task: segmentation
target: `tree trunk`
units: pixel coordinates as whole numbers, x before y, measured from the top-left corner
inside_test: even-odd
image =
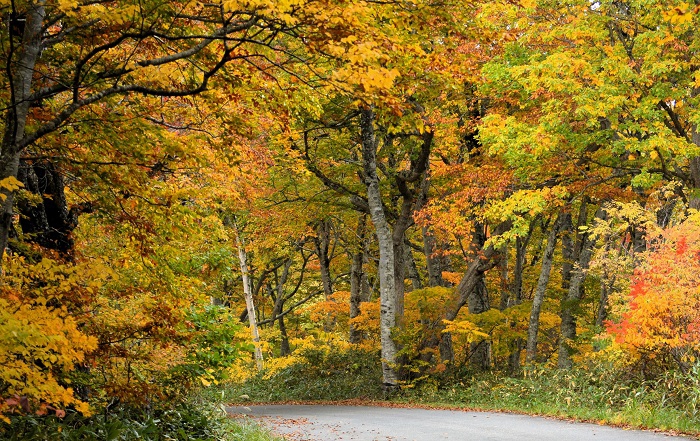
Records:
[[[280,332],[281,336],[280,349],[280,356],[287,356],[291,354],[291,350],[288,336],[284,319],[284,315],[280,315],[277,319]]]
[[[495,258],[500,252],[492,246],[490,246],[485,249],[474,249],[474,258],[467,268],[460,282],[456,288],[456,297],[454,305],[448,305],[445,315],[445,320],[454,321],[462,307],[470,302],[476,306],[476,301],[473,297],[476,289],[485,272],[492,268],[498,263]],[[453,350],[451,344],[452,339],[449,333],[442,333],[439,347],[442,361],[453,361]],[[494,229],[494,234],[500,234],[510,226],[504,223]]]
[[[511,295],[512,303],[509,302],[509,306],[519,305],[522,301],[522,294],[523,274],[525,262],[527,246],[532,236],[535,222],[531,221],[527,236],[523,238],[519,236],[516,238],[515,245],[516,251],[515,256],[513,280],[511,287]],[[511,352],[508,359],[508,368],[511,375],[517,375],[520,371],[520,365],[521,353],[525,346],[525,340],[518,338],[512,342],[511,348]]]
[[[485,281],[484,273],[480,273],[478,277],[477,282],[469,297],[468,308],[470,314],[479,314],[488,311],[490,307],[488,293]],[[476,369],[484,371],[489,369],[491,365],[491,345],[489,340],[483,340],[480,342],[470,344],[470,365]]]
[[[517,305],[522,302],[523,274],[525,267],[527,253],[527,249],[533,233],[535,224],[535,220],[532,220],[529,227],[527,236],[523,238],[519,236],[516,239],[516,253],[514,265],[513,283],[511,288],[513,301],[513,304]]]
[[[43,23],[45,15],[45,0],[32,2],[28,7],[21,45],[14,68],[10,65],[6,66],[6,72],[10,75],[11,101],[5,112],[5,126],[0,153],[0,183],[9,184],[9,179],[17,178],[21,152],[18,147],[18,143],[24,138],[26,124],[29,108],[34,68],[42,49],[42,41]],[[0,206],[0,266],[7,246],[13,218],[14,191],[6,185],[0,185],[0,195],[5,196]],[[10,56],[8,62],[12,62],[12,53],[15,49],[12,34],[7,42],[10,46]]]
[[[272,323],[271,322],[272,327],[277,320],[281,338],[280,347],[280,355],[285,356],[291,354],[291,351],[283,315],[284,307],[287,297],[285,294],[284,287],[289,277],[289,273],[292,263],[292,259],[287,259],[283,266],[282,273],[278,278],[276,269],[275,274],[276,283],[275,290],[270,293],[274,301],[274,305],[271,317]],[[324,323],[324,328],[330,327]]]
[[[442,276],[442,272],[444,269],[441,264],[441,258],[434,256],[436,249],[436,242],[434,237],[427,226],[422,228],[423,242],[423,247],[426,260],[426,264],[428,276],[428,285],[432,287],[439,286],[446,286]]]
[[[541,308],[543,303],[547,285],[549,281],[558,232],[561,225],[561,214],[554,223],[548,236],[546,246],[542,258],[540,275],[538,281],[533,299],[533,303],[530,315],[527,340],[526,353],[526,359],[527,363],[531,363],[535,361],[537,350],[537,341]]]
[[[596,314],[595,324],[597,328],[602,328],[604,323],[607,318],[608,310],[607,308],[610,291],[611,286],[612,288],[612,283],[609,284],[607,280],[602,280],[601,283],[599,301]],[[614,282],[614,276],[613,279]]]
[[[514,305],[520,304],[522,301],[523,277],[525,258],[526,245],[521,237],[516,237],[516,253],[513,273],[513,281],[511,289],[513,302]]]
[[[500,274],[500,296],[499,309],[502,311],[506,309],[511,302],[510,298],[511,294],[509,287],[509,267],[508,263],[509,251],[507,247],[502,250],[501,257],[499,262]]]
[[[361,294],[362,275],[363,269],[362,265],[364,256],[362,251],[358,250],[352,254],[352,259],[350,279],[350,310],[349,315],[350,319],[356,318],[360,314]],[[350,323],[349,330],[349,341],[352,343],[359,343],[362,337],[360,331],[355,328],[354,324]]]
[[[575,247],[573,235],[573,226],[571,212],[561,213],[561,224],[559,229],[561,237],[562,260],[561,273],[561,285],[564,290],[568,290],[570,284],[571,274],[574,266],[574,262],[577,258],[575,251]]]
[[[250,330],[254,345],[256,365],[259,371],[263,369],[263,356],[260,343],[260,339],[257,325],[254,301],[252,291],[252,287],[247,264],[247,254],[244,248],[244,243],[240,235],[237,223],[234,218],[233,224],[238,251],[240,268],[242,276],[243,287],[247,310]]]
[[[350,311],[349,315],[350,319],[357,317],[361,311],[360,306],[363,301],[368,301],[363,292],[367,287],[366,275],[364,274],[363,265],[366,257],[365,249],[367,245],[366,234],[366,215],[363,214],[358,223],[356,234],[359,240],[359,244],[351,254],[350,291]],[[359,343],[362,339],[362,333],[351,323],[349,326],[349,339],[351,343]]]
[[[595,243],[588,234],[583,234],[579,240],[580,246],[580,251],[575,269],[573,269],[570,283],[566,297],[562,303],[561,314],[561,336],[559,350],[558,367],[567,369],[572,367],[571,353],[573,352],[572,343],[576,337],[576,314],[583,292],[583,285],[592,254]],[[604,211],[600,208],[596,214],[597,219],[604,216]]]
[[[691,193],[688,199],[689,208],[693,209],[700,210],[700,157],[697,156],[690,159],[689,163],[690,179]],[[700,131],[697,124],[693,123],[691,126],[691,140],[695,145],[700,147]],[[694,87],[691,93],[691,97],[696,98],[700,93],[700,87]]]
[[[404,241],[404,257],[406,270],[411,281],[411,289],[409,290],[421,289],[423,286],[418,269],[409,244]]]
[[[332,280],[330,272],[330,258],[329,254],[330,244],[331,224],[329,220],[322,220],[317,227],[317,237],[313,239],[319,261],[321,279],[326,301],[332,295],[333,291]]]
[[[521,354],[524,347],[525,340],[518,338],[511,343],[511,351],[508,357],[508,370],[509,374],[514,376],[519,374],[521,369]]]
[[[488,292],[485,281],[485,272],[479,272],[476,279],[476,282],[468,298],[468,310],[470,314],[479,314],[490,310],[490,301]],[[470,346],[470,364],[475,368],[479,370],[488,370],[490,367],[490,358],[491,346],[489,340],[484,340],[478,343],[472,343]],[[476,223],[473,244],[474,250],[483,249],[486,239],[486,227],[480,223]]]
[[[405,279],[406,267],[404,249],[404,230],[398,221],[394,226],[392,237],[392,247],[394,254],[393,260],[394,264],[395,311],[395,319],[396,325],[402,327],[403,323],[405,288]]]
[[[396,352],[396,346],[391,334],[396,322],[396,301],[394,249],[394,243],[391,230],[387,221],[382,204],[376,158],[377,146],[377,141],[374,130],[374,112],[370,109],[362,109],[360,122],[365,185],[367,189],[368,203],[372,222],[375,228],[380,255],[378,269],[380,285],[380,332],[383,382],[386,387],[393,388],[397,387],[397,377],[395,369]]]
[[[402,321],[404,313],[405,281],[406,268],[405,249],[405,234],[408,229],[413,223],[413,215],[415,198],[405,190],[399,216],[395,222],[392,234],[392,238],[394,254],[394,284],[396,292],[395,296],[396,300],[396,307],[395,312],[397,325],[402,326]]]
[[[40,198],[41,202],[20,201],[17,208],[20,215],[19,223],[22,227],[23,239],[37,244],[44,248],[58,251],[65,259],[72,260],[74,243],[72,232],[77,225],[78,214],[82,212],[90,212],[92,208],[89,203],[81,204],[72,208],[68,209],[63,178],[58,169],[50,161],[42,161],[31,164],[21,160],[17,178],[23,183],[25,189]]]

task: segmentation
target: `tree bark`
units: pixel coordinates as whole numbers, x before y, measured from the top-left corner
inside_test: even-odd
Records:
[[[688,199],[689,208],[700,210],[700,157],[694,157],[689,160],[690,179],[691,193]],[[697,124],[691,124],[691,140],[695,145],[700,147],[700,131]],[[691,93],[692,98],[695,98],[700,95],[700,88],[694,87]]]
[[[42,50],[42,41],[43,23],[45,15],[45,0],[40,0],[29,3],[20,50],[14,70],[10,65],[6,66],[10,88],[11,98],[5,119],[5,126],[0,153],[0,182],[10,178],[17,178],[21,151],[18,144],[25,137],[25,129],[29,108],[34,68]],[[7,246],[13,217],[14,191],[4,186],[0,186],[0,195],[5,196],[0,206],[0,266]],[[13,43],[13,38],[10,34],[8,43],[10,47],[10,56],[8,60],[11,64],[14,50]]]
[[[383,382],[386,387],[395,388],[398,380],[395,369],[396,353],[396,345],[391,335],[396,322],[395,256],[394,243],[391,230],[385,215],[380,192],[376,158],[377,146],[377,141],[374,129],[374,113],[372,109],[362,109],[360,125],[364,174],[364,182],[367,189],[367,196],[371,219],[374,226],[378,242],[379,252],[379,262],[378,269],[380,285],[380,332]]]
[[[66,201],[64,180],[61,173],[51,161],[39,161],[32,163],[21,161],[18,173],[18,178],[26,190],[38,196],[42,202],[32,202],[22,201],[18,203],[17,209],[20,215],[19,222],[24,236],[23,240],[35,243],[46,249],[57,250],[64,259],[72,260],[74,244],[72,233],[78,223],[78,213],[93,211],[89,203],[80,204],[69,209]]]
[[[571,274],[574,266],[574,262],[577,258],[575,251],[575,247],[573,235],[573,226],[571,212],[561,213],[561,222],[559,230],[561,237],[562,260],[561,273],[561,285],[564,290],[568,290],[570,284]]]
[[[553,260],[557,237],[561,224],[562,214],[556,219],[548,236],[544,252],[542,258],[540,274],[533,299],[533,303],[530,315],[526,349],[526,362],[531,363],[535,361],[537,350],[537,341],[541,308],[543,303],[547,285],[549,281]]]
[[[426,260],[426,267],[428,275],[428,285],[432,287],[439,286],[446,286],[442,276],[442,272],[444,269],[441,264],[441,259],[434,256],[436,251],[436,242],[434,237],[427,226],[422,227],[423,243],[423,247]]]
[[[406,266],[404,248],[405,232],[408,227],[407,222],[402,215],[395,224],[392,234],[392,247],[394,254],[393,262],[394,264],[394,275],[395,301],[395,321],[398,326],[402,326],[404,311],[404,301],[406,289],[405,282]],[[412,214],[412,209],[407,211]]]
[[[280,347],[280,355],[285,356],[291,354],[291,350],[284,320],[284,315],[282,314],[284,310],[284,305],[287,299],[285,294],[284,287],[289,277],[289,273],[292,263],[292,259],[287,259],[282,268],[282,273],[278,278],[276,269],[275,274],[276,284],[273,297],[274,305],[271,317],[271,320],[279,322],[278,323],[281,338]]]
[[[411,281],[411,289],[409,290],[421,289],[423,286],[419,272],[409,244],[404,242],[403,246],[404,254],[404,258],[406,270]]]
[[[330,245],[331,225],[330,220],[322,220],[317,227],[317,237],[313,239],[319,261],[321,279],[326,301],[332,295],[333,291],[332,280],[330,272],[330,258],[329,253]]]
[[[469,298],[468,305],[469,314],[479,314],[490,310],[489,296],[485,281],[484,273],[480,273],[478,277],[477,282]],[[470,363],[473,368],[484,371],[489,369],[491,365],[491,345],[489,340],[483,340],[480,342],[470,344]]]
[[[561,336],[559,348],[558,367],[567,369],[572,367],[571,355],[573,351],[572,343],[576,337],[577,326],[576,321],[576,314],[578,306],[583,294],[583,285],[587,271],[593,252],[595,241],[586,233],[581,235],[580,242],[580,250],[576,266],[572,271],[572,275],[566,298],[562,301],[561,316]],[[600,208],[596,214],[596,218],[602,218],[605,212]],[[585,220],[580,219],[579,220],[585,222]]]
[[[248,315],[250,330],[254,345],[254,354],[257,368],[260,372],[263,368],[263,356],[261,348],[256,316],[254,301],[252,291],[252,287],[247,264],[247,254],[244,247],[245,246],[240,234],[238,226],[234,218],[233,224],[238,251],[240,268],[242,276],[243,287]]]
[[[527,235],[524,238],[519,236],[516,239],[516,253],[513,273],[513,283],[511,288],[513,301],[515,305],[521,304],[522,300],[523,278],[523,271],[524,273],[527,254],[527,249],[533,233],[535,224],[535,220],[531,220]]]
[[[352,253],[352,259],[350,279],[350,309],[349,316],[351,320],[360,315],[360,305],[362,300],[361,296],[363,264],[363,252],[360,250]],[[349,341],[352,343],[358,343],[362,340],[361,332],[356,328],[354,324],[350,323],[349,330]]]
[[[363,214],[358,221],[356,234],[359,241],[356,248],[351,253],[350,282],[350,320],[360,315],[360,304],[364,301],[369,300],[362,294],[367,284],[366,276],[364,273],[365,251],[367,244],[367,228],[366,224],[367,220],[367,215]],[[354,324],[350,323],[350,343],[359,343],[362,339],[362,333],[356,328]]]
[[[456,289],[456,298],[453,305],[449,305],[445,314],[445,319],[452,321],[457,317],[462,307],[470,302],[476,306],[475,292],[477,286],[483,278],[485,272],[497,265],[497,257],[500,252],[491,245],[485,249],[474,249],[474,258],[469,265]],[[442,333],[439,347],[442,361],[453,361],[453,350],[451,344],[452,339],[449,333]],[[508,224],[502,224],[494,229],[494,234],[500,234],[508,228]]]
[[[613,275],[611,283],[608,282],[607,278],[601,281],[600,293],[599,297],[599,301],[597,309],[595,323],[596,327],[601,328],[607,318],[608,310],[608,302],[610,290],[613,285],[615,277]]]
[[[356,233],[359,243],[356,248],[351,254],[350,289],[350,310],[349,315],[350,319],[357,317],[361,313],[360,305],[363,300],[363,283],[365,278],[363,268],[363,264],[365,259],[366,233],[366,215],[363,214],[359,219]],[[359,343],[362,339],[362,333],[350,322],[349,329],[349,341],[352,343]]]
[[[512,303],[509,302],[509,306],[519,305],[522,301],[522,294],[523,276],[527,247],[534,229],[535,221],[531,221],[527,236],[523,237],[516,237],[515,246],[516,250],[513,274],[513,281],[511,287],[511,295]],[[520,371],[520,367],[521,353],[525,346],[525,340],[518,338],[513,341],[511,347],[511,351],[508,360],[509,371],[511,375],[517,375]]]
[[[501,251],[501,257],[499,262],[500,274],[500,296],[499,309],[502,311],[506,309],[511,302],[511,292],[509,288],[509,261],[509,251],[507,247]]]
[[[470,314],[479,314],[490,310],[490,301],[485,279],[485,272],[479,272],[476,278],[476,282],[468,297],[468,310]],[[484,340],[478,343],[472,343],[470,346],[470,364],[475,368],[479,370],[488,370],[490,367],[490,341]],[[483,249],[486,241],[486,227],[478,222],[475,227],[475,232],[473,242],[474,249]],[[501,263],[498,259],[495,264]]]

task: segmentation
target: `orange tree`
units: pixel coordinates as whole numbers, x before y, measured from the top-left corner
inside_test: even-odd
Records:
[[[635,271],[629,292],[629,303],[618,319],[607,323],[607,330],[614,336],[615,340],[637,360],[651,361],[655,359],[664,364],[668,362],[675,363],[684,373],[697,359],[700,349],[700,227],[690,219],[678,226],[667,229],[661,236],[653,239],[651,249],[644,254],[642,265]]]

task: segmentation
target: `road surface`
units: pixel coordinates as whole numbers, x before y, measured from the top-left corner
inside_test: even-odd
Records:
[[[454,410],[431,410],[411,408],[396,408],[361,406],[309,405],[262,405],[246,407],[242,406],[228,408],[229,414],[249,416],[291,441],[433,441],[446,440],[479,441],[634,441],[689,440],[694,439],[644,431],[628,430],[584,423],[576,423],[552,419],[514,414],[482,412],[469,412]]]

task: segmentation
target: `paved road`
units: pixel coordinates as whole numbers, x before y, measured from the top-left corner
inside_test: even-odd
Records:
[[[584,423],[574,423],[545,418],[503,413],[475,412],[356,406],[307,405],[265,405],[267,406],[229,407],[230,414],[250,416],[291,441],[430,441],[449,440],[472,441],[633,441],[688,440],[693,439],[641,431],[626,430]]]

